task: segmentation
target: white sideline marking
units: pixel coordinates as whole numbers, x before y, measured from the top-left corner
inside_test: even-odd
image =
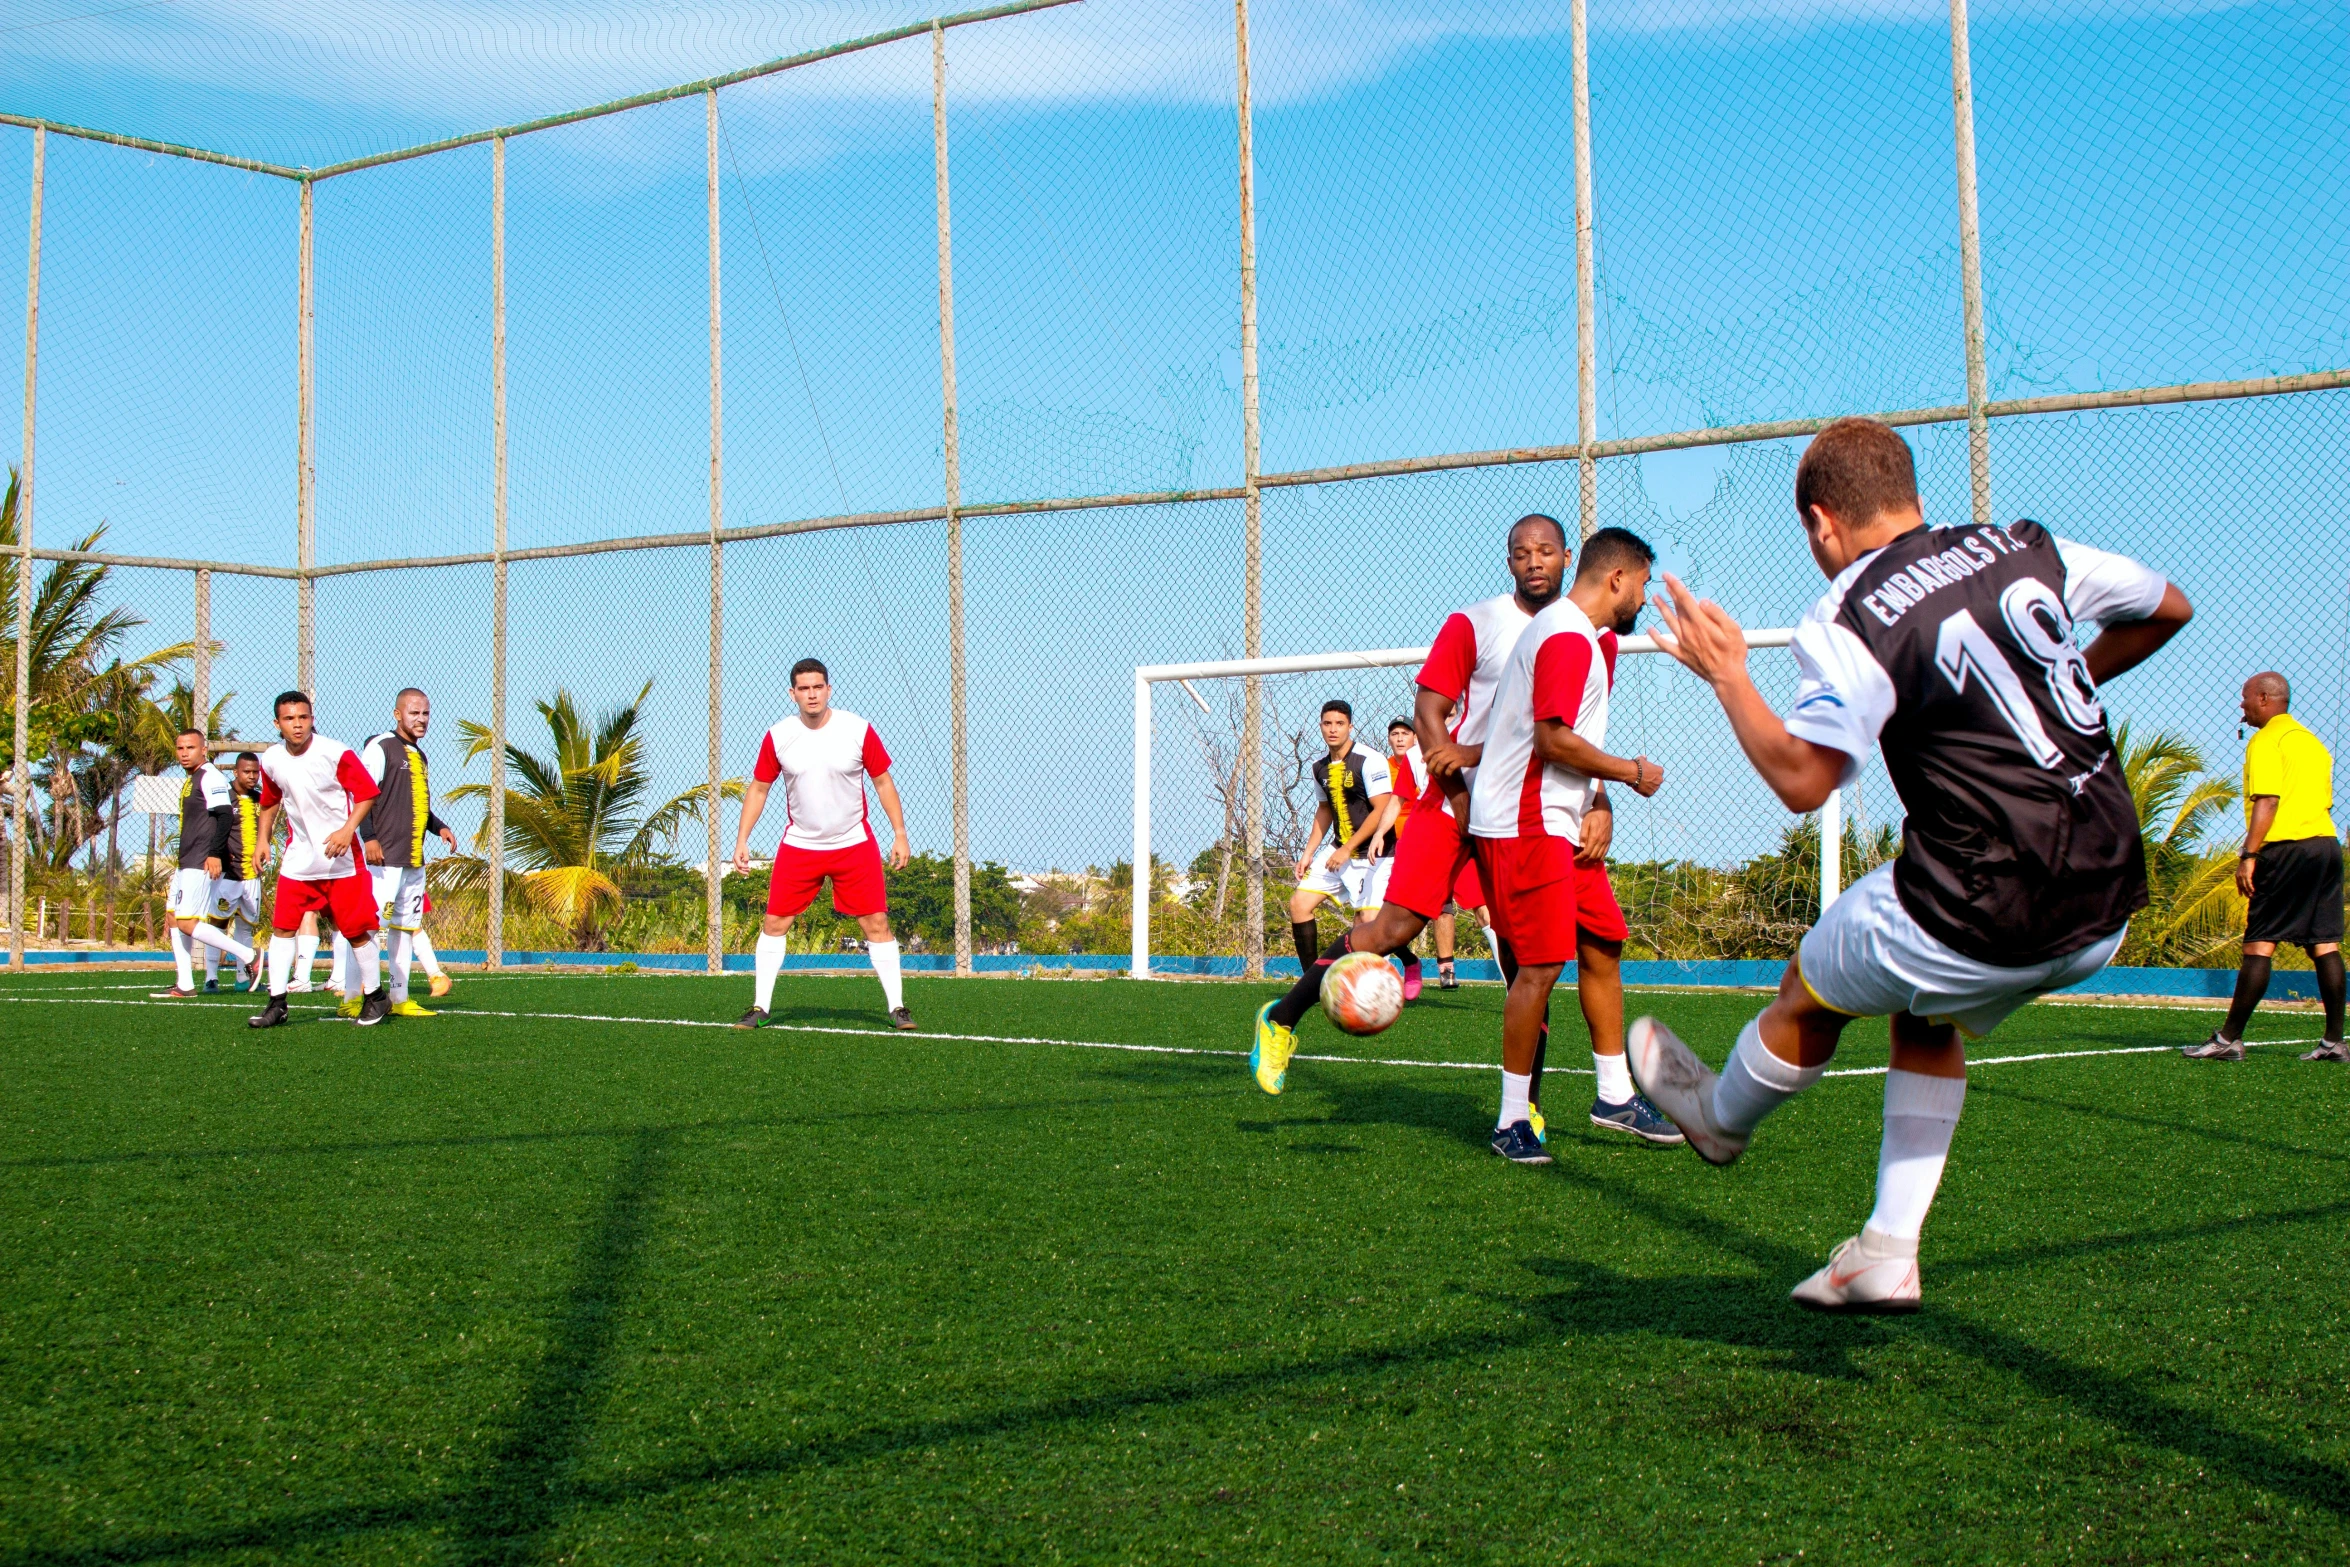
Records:
[[[960,1042],[1021,1044],[1140,1053],[1243,1058],[1248,1051],[1068,1039],[1045,1036],[1004,1036],[914,1031],[914,1038]],[[732,1029],[727,1022],[613,1015],[504,1011],[470,1008],[443,1016],[598,1022],[705,1029]],[[1967,1068],[2128,1054],[2163,1053],[2180,1048],[2172,1045],[2152,1045],[1970,1058]],[[1493,1071],[1493,1062],[1457,1062],[1399,1058],[1369,1058],[1297,1053],[1292,1060],[1419,1069]],[[5,994],[0,1001],[24,1004],[99,1005],[143,1007],[185,1007],[184,1000],[119,1000],[68,994],[41,995]],[[813,1025],[769,1024],[759,1031],[862,1037],[899,1037],[900,1030]],[[1889,1066],[1829,1070],[1823,1078],[1883,1076]],[[2247,1048],[2313,1044],[2316,1039],[2245,1040]],[[1562,1075],[1593,1075],[1592,1068],[1546,1068]],[[332,1013],[333,1007],[307,1003],[297,1010]]]

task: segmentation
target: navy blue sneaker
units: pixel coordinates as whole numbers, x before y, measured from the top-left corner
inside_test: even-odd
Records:
[[[1551,1162],[1551,1157],[1534,1135],[1530,1122],[1522,1120],[1494,1132],[1490,1145],[1494,1153],[1514,1163],[1533,1165],[1545,1165]]]
[[[1680,1145],[1686,1141],[1684,1134],[1643,1096],[1636,1094],[1630,1099],[1616,1105],[1595,1098],[1590,1111],[1590,1122],[1597,1127],[1625,1132],[1657,1145]]]

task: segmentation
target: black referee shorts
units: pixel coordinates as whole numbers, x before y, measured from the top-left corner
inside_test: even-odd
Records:
[[[2257,855],[2253,890],[2249,903],[2244,941],[2301,945],[2341,942],[2344,931],[2343,846],[2330,836],[2266,843]]]

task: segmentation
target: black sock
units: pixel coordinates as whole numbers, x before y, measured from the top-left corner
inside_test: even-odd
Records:
[[[1546,1017],[1539,1034],[1530,1075],[1529,1102],[1538,1105],[1549,1036],[1549,1027]]]
[[[1291,928],[1294,946],[1301,969],[1310,969],[1321,944],[1316,921],[1293,922]]]
[[[1317,1003],[1323,979],[1331,963],[1348,952],[1350,933],[1343,932],[1318,958],[1304,963],[1301,978],[1272,1008],[1271,1016],[1284,1026],[1294,1029],[1302,1019]]]
[[[2326,1019],[2324,1039],[2330,1042],[2341,1042],[2343,1033],[2345,1000],[2345,966],[2341,952],[2336,952],[2315,956],[2314,963],[2318,988]]]
[[[2272,962],[2271,957],[2246,955],[2242,959],[2233,999],[2226,1020],[2219,1031],[2221,1038],[2239,1042],[2257,1004],[2264,996],[2271,976]],[[2337,955],[2337,974],[2340,968]]]

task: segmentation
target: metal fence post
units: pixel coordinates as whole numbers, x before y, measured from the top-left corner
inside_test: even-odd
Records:
[[[1262,578],[1259,399],[1252,123],[1247,0],[1235,0],[1237,68],[1244,520],[1244,657],[1262,657]],[[1253,675],[1246,678],[1243,732],[1247,881],[1243,904],[1243,958],[1246,977],[1261,980],[1264,966],[1265,865],[1263,775],[1263,700],[1261,680]],[[1147,871],[1139,865],[1134,870],[1139,885]]]
[[[1587,0],[1573,0],[1571,10],[1577,313],[1577,389],[1580,537],[1587,539],[1597,530],[1596,460],[1592,449],[1596,436],[1595,319],[1595,258],[1588,55]]]
[[[506,140],[501,135],[492,144],[492,383],[493,449],[493,603],[491,693],[491,760],[486,836],[485,968],[495,971],[503,967],[505,767],[506,762],[507,504],[507,433],[506,428],[504,223]]]
[[[1978,526],[1989,525],[1992,519],[1987,415],[1988,397],[1970,49],[1966,0],[1950,0],[1952,87],[1959,210],[1972,521]]]
[[[721,705],[723,621],[722,468],[721,295],[719,185],[719,127],[716,88],[706,93],[710,420],[709,477],[710,586],[706,897],[707,969],[712,975],[723,971],[723,922],[719,855],[722,760]]]
[[[954,949],[956,975],[972,974],[971,877],[968,805],[966,677],[958,423],[948,154],[944,95],[945,79],[943,27],[933,21],[934,127],[946,523],[950,676]]]
[[[302,574],[298,579],[298,688],[315,699],[315,580],[310,573],[315,564],[313,319],[314,313],[313,234],[313,183],[306,177],[300,185],[299,279],[298,290],[298,470],[297,565]]]
[[[191,686],[191,723],[209,738],[209,690],[211,666],[211,570],[199,568],[194,574],[194,629]]]
[[[33,140],[28,254],[23,405],[16,521],[18,539],[13,716],[9,906],[11,967],[25,968],[26,805],[31,785],[29,749],[30,727],[29,666],[31,607],[33,592],[33,530],[39,294],[45,164],[45,128],[36,126]]]

